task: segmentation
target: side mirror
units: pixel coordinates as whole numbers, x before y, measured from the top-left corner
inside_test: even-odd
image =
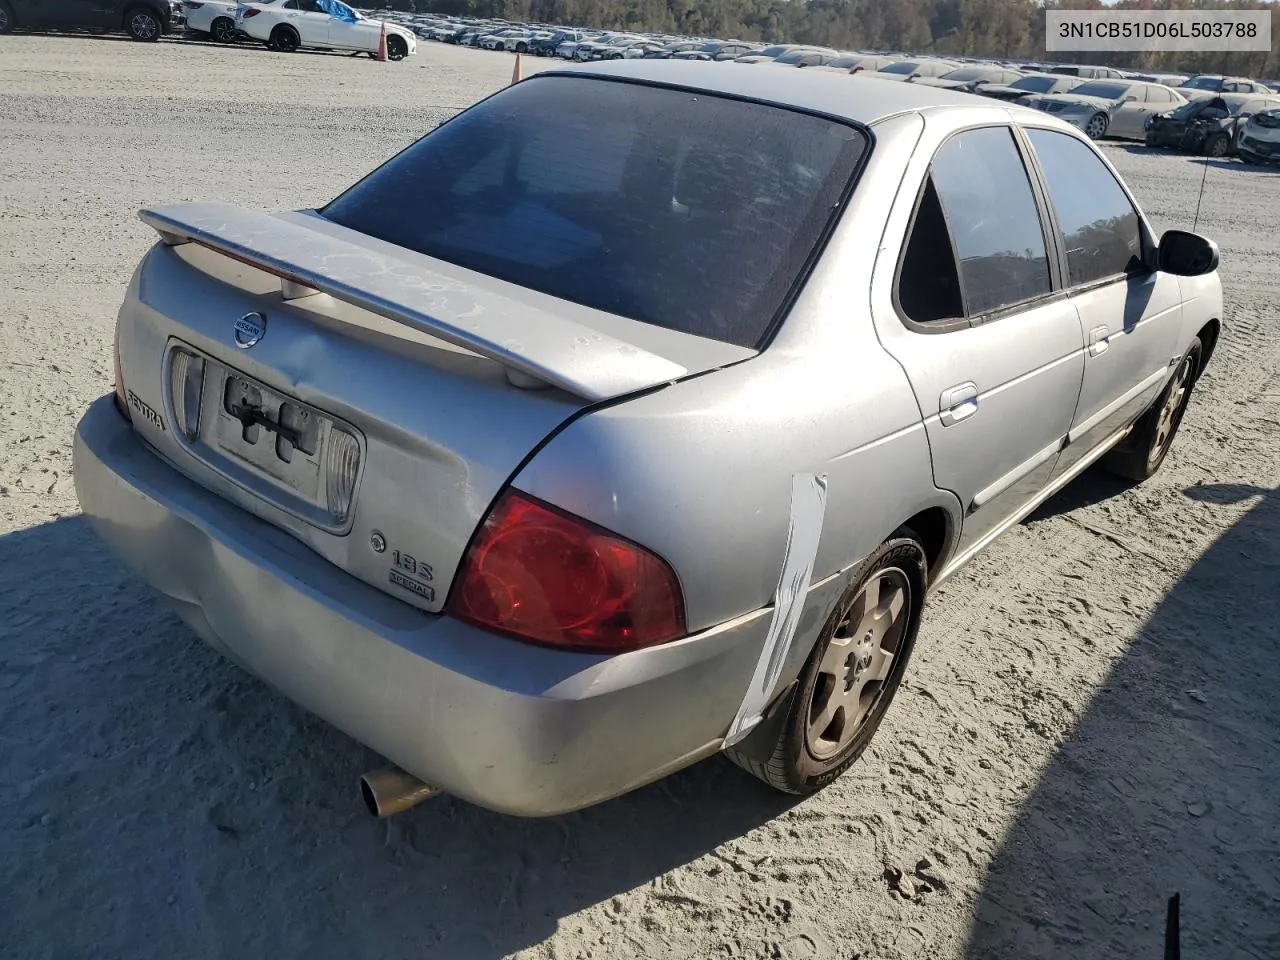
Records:
[[[1161,238],[1157,251],[1157,263],[1160,271],[1180,276],[1198,276],[1211,273],[1217,269],[1219,264],[1219,252],[1217,244],[1208,239],[1186,231],[1168,230]]]

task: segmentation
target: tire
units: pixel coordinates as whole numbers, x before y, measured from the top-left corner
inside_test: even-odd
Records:
[[[1129,438],[1103,458],[1102,465],[1106,470],[1125,478],[1138,482],[1148,479],[1157,472],[1170,450],[1188,404],[1199,373],[1203,351],[1200,339],[1194,338],[1180,361],[1174,375],[1151,408],[1138,420]]]
[[[237,32],[234,21],[227,17],[217,17],[211,24],[210,34],[216,42],[225,43],[231,43],[235,41]]]
[[[388,60],[397,62],[405,58],[408,54],[408,49],[406,41],[402,37],[389,34],[387,38],[387,50]]]
[[[1256,165],[1261,163],[1260,157],[1247,150],[1237,149],[1237,157],[1242,161],[1247,163]]]
[[[1204,149],[1205,155],[1210,157],[1217,158],[1225,157],[1230,151],[1230,138],[1225,134],[1219,133],[1210,138],[1206,143]]]
[[[1161,146],[1149,132],[1144,138],[1144,145],[1149,148],[1156,148]]]
[[[273,50],[284,53],[292,53],[297,51],[300,45],[300,38],[297,32],[292,27],[281,25],[273,29],[270,40],[268,42]]]
[[[1084,129],[1087,135],[1093,140],[1101,140],[1105,135],[1109,126],[1110,117],[1106,114],[1100,112],[1093,115],[1086,124]]]
[[[14,27],[15,23],[13,14],[7,3],[0,0],[0,35],[11,33]]]
[[[138,6],[129,8],[125,13],[124,20],[125,30],[133,40],[144,42],[156,42],[162,34],[164,29],[163,24],[152,8]]]
[[[518,42],[515,48],[516,53],[524,54],[528,52],[528,45],[524,42]]]
[[[773,744],[757,744],[753,754],[769,758],[762,762],[731,746],[724,751],[730,760],[777,790],[796,795],[810,794],[830,784],[856,762],[870,743],[889,708],[907,666],[919,628],[927,578],[927,559],[918,538],[905,528],[883,543],[865,560],[823,628],[803,669],[786,715],[777,728]],[[856,720],[843,714],[852,702],[861,717]],[[883,663],[887,645],[893,649],[888,664]],[[878,669],[884,670],[882,680],[869,675]],[[868,609],[868,599],[879,598],[875,606]],[[878,626],[885,613],[891,618]]]

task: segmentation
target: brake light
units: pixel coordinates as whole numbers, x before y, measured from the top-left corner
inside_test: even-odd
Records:
[[[131,422],[131,415],[128,404],[126,390],[122,375],[120,356],[120,325],[118,319],[114,330],[113,346],[114,383],[115,403],[117,409],[123,417]]]
[[[251,18],[262,12],[260,8],[250,7],[246,7],[243,13],[243,17],[246,19]]]
[[[645,548],[515,490],[508,490],[499,500],[469,548],[448,602],[448,612],[468,622],[532,642],[574,650],[617,653],[668,642],[685,634],[683,597],[676,575],[667,563]]]

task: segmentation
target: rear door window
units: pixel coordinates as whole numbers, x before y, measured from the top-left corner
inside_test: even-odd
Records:
[[[647,85],[550,75],[527,79],[451,120],[385,164],[321,211],[330,220],[388,242],[551,295],[663,327],[744,346],[758,346],[784,309],[834,218],[867,146],[866,135],[854,126],[796,111]]]
[[[948,290],[952,276],[957,276],[964,315],[975,319],[1049,293],[1052,288],[1044,231],[1027,172],[1011,132],[1006,126],[963,131],[947,141],[933,158],[929,183],[913,231],[942,232],[938,237],[913,236],[908,248],[908,259],[920,258],[918,263],[905,264],[899,288],[915,284],[934,290],[941,299],[937,305],[921,304],[924,322],[956,316],[955,294]],[[905,308],[915,293],[899,294]],[[946,256],[954,260],[955,268],[937,262]],[[923,208],[938,203],[938,212]],[[940,231],[938,213],[946,220]]]
[[[1142,229],[1136,209],[1112,173],[1092,149],[1074,136],[1044,129],[1028,129],[1027,133],[1045,176],[1050,200],[1055,210],[1067,259],[1070,285],[1078,286],[1142,270]]]

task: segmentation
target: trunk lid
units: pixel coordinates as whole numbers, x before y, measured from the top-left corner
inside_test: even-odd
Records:
[[[191,205],[142,213],[163,237],[136,272],[120,315],[120,358],[135,428],[163,456],[194,481],[298,539],[354,576],[427,611],[440,611],[471,535],[510,476],[557,426],[585,408],[751,356],[752,351],[631,321],[527,291],[363,236],[307,213],[266,216],[223,207]]]

